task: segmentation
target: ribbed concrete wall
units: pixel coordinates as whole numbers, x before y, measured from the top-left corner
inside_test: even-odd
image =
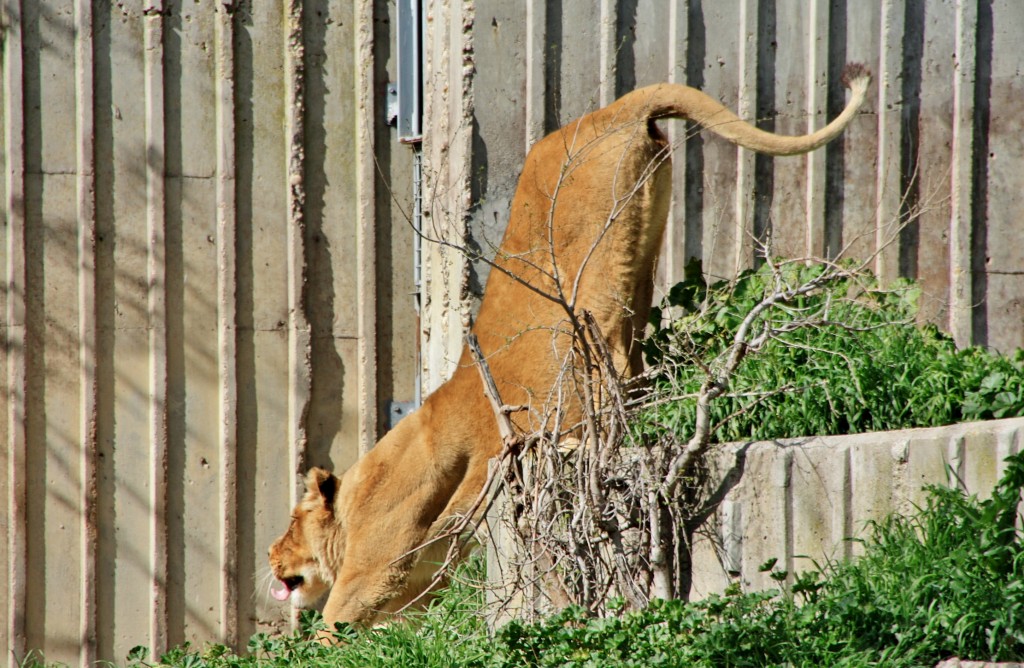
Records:
[[[3,5],[2,202],[3,328],[0,493],[0,655],[14,666],[27,649],[42,650],[48,660],[91,666],[96,659],[120,660],[136,644],[158,651],[186,640],[244,642],[262,623],[287,623],[288,610],[262,593],[267,547],[287,524],[301,469],[312,463],[343,468],[374,443],[388,399],[407,401],[415,396],[416,328],[412,281],[412,235],[403,211],[409,211],[412,155],[384,122],[382,90],[393,74],[392,36],[384,1],[260,2],[4,0]]]
[[[770,558],[778,559],[777,568],[795,572],[814,569],[814,562],[853,557],[862,548],[846,538],[863,536],[866,523],[893,513],[907,513],[924,504],[926,484],[956,486],[983,498],[989,495],[1002,474],[1005,458],[1024,449],[1024,417],[926,429],[728,445],[715,452],[711,488],[723,484],[729,489],[718,509],[698,531],[693,544],[694,567],[691,599],[722,592],[730,583],[738,581],[746,591],[761,591],[778,585],[757,568]]]

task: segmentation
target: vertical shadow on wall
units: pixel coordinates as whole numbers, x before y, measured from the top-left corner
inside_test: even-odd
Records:
[[[45,260],[46,240],[43,215],[44,181],[42,170],[42,88],[41,57],[42,39],[40,23],[46,20],[40,5],[30,2],[23,5],[22,24],[22,75],[24,114],[24,249],[15,250],[23,253],[25,276],[23,297],[25,306],[24,355],[25,372],[24,421],[25,469],[21,473],[25,482],[25,510],[28,529],[24,537],[27,563],[25,590],[26,643],[29,648],[46,646],[47,579],[46,526],[47,487],[46,342]]]
[[[920,183],[919,172],[923,167],[919,161],[922,66],[924,42],[924,3],[907,2],[905,10],[902,62],[901,152],[901,196],[900,223],[904,224],[917,210],[920,198]],[[901,228],[899,236],[899,276],[916,279],[918,273],[919,231],[919,222],[915,219]]]
[[[704,144],[698,124],[686,122],[685,159],[686,164],[684,204],[685,228],[684,252],[687,264],[692,258],[703,258],[703,242]],[[704,87],[704,64],[706,57],[706,30],[702,0],[694,0],[688,6],[688,48],[686,54],[686,82],[689,86],[700,89]],[[692,578],[692,559],[690,548],[695,526],[684,526],[685,540],[674,540],[666,535],[667,543],[675,545],[671,572],[676,573],[675,595],[685,597],[690,589]]]
[[[336,348],[334,333],[335,307],[334,280],[330,234],[334,229],[325,229],[324,213],[327,182],[325,170],[327,147],[325,120],[327,97],[330,93],[326,86],[325,71],[330,58],[341,58],[340,54],[329,56],[326,49],[326,31],[331,20],[329,4],[323,0],[312,0],[303,7],[305,95],[304,138],[305,147],[303,173],[306,195],[304,211],[307,278],[304,287],[303,303],[311,330],[311,391],[307,423],[306,465],[334,468],[331,447],[340,429],[342,416],[342,399],[345,388],[344,366]],[[354,239],[352,243],[352,258],[356,256]],[[353,217],[356,210],[350,207]]]
[[[235,242],[235,327],[237,412],[236,435],[236,484],[235,495],[237,531],[237,544],[238,640],[243,643],[256,632],[256,596],[257,548],[255,543],[258,422],[255,357],[253,225],[254,131],[253,104],[254,85],[252,40],[249,31],[252,27],[252,1],[246,0],[238,4],[233,19],[235,162],[236,175],[235,186],[236,235]]]
[[[393,349],[397,345],[393,314],[396,299],[403,297],[395,294],[394,277],[396,271],[412,271],[412,258],[400,258],[398,267],[393,256],[393,214],[390,187],[384,180],[392,176],[392,152],[396,147],[391,128],[383,123],[373,122],[376,168],[374,176],[375,182],[376,255],[375,272],[378,311],[376,331],[378,408],[377,435],[383,435],[389,410],[386,402],[391,398],[397,398],[393,380],[394,358]],[[393,21],[374,20],[374,89],[377,99],[384,99],[379,94],[388,80],[388,69],[389,46],[394,43]],[[374,0],[374,17],[389,17],[389,4],[386,0]],[[408,230],[409,226],[399,226],[402,231]],[[406,147],[397,147],[400,150],[414,150]]]
[[[116,564],[115,528],[116,524],[114,452],[114,375],[113,352],[115,345],[115,320],[113,287],[115,283],[114,173],[113,166],[113,113],[110,7],[101,0],[93,0],[94,76],[94,137],[96,242],[95,246],[96,324],[96,412],[95,507],[97,532],[95,560],[97,566],[95,574],[97,657],[114,657],[114,640],[115,572],[106,565]]]
[[[824,241],[826,258],[835,259],[842,250],[843,238],[845,189],[844,185],[846,133],[825,147]],[[828,120],[837,117],[844,109],[846,94],[841,78],[848,59],[847,38],[847,27],[848,23],[847,0],[834,0],[830,3],[828,33],[827,90],[826,107]]]
[[[183,234],[183,135],[181,107],[182,101],[182,0],[170,0],[164,4],[163,43],[164,109],[165,233],[166,381],[167,494],[166,503],[167,579],[166,588],[167,646],[176,646],[184,642],[187,607],[185,597],[185,497],[186,451],[185,364]]]
[[[757,22],[758,27],[755,116],[757,127],[769,132],[774,132],[777,112],[776,98],[777,19],[775,1],[759,0]],[[767,242],[771,233],[771,216],[774,194],[774,157],[758,152],[754,158],[753,235],[760,244]],[[755,249],[754,266],[760,266],[764,260],[763,253]]]
[[[487,199],[488,177],[488,151],[486,142],[481,132],[478,119],[475,114],[471,120],[472,164],[470,179],[470,190],[471,204],[465,244],[469,252],[467,286],[473,301],[472,311],[474,319],[478,310],[491,267],[480,258],[491,257],[495,236],[488,234],[488,221],[484,219],[482,203]]]
[[[696,124],[688,123],[686,132],[687,138],[685,144],[686,179],[685,188],[685,255],[687,263],[692,258],[703,259],[704,161],[704,141]],[[704,65],[706,58],[706,28],[702,4],[702,0],[694,0],[688,7],[688,47],[686,55],[686,70],[687,84],[693,88],[704,89]],[[711,266],[706,261],[704,266]]]
[[[971,261],[972,343],[986,346],[989,338],[987,310],[988,281],[987,277],[988,233],[989,136],[991,116],[992,72],[994,29],[992,0],[981,0],[978,6],[977,24],[972,171],[971,240]]]
[[[616,98],[635,89],[637,85],[635,52],[637,23],[638,0],[617,0],[615,55],[617,61],[615,91]]]
[[[563,7],[562,0],[546,0],[546,23],[545,30],[546,38],[540,53],[528,54],[531,58],[540,57],[544,59],[545,105],[545,116],[544,135],[548,134],[561,126],[561,88],[562,60],[561,47],[563,35]]]
[[[722,549],[716,514],[721,507],[727,496],[742,480],[746,462],[746,457],[752,443],[748,441],[733,451],[733,460],[729,465],[712,476],[707,468],[700,468],[694,472],[693,482],[685,487],[681,500],[681,508],[693,509],[693,514],[683,522],[687,546],[693,546],[696,536],[700,535],[706,540],[711,540],[717,549]],[[693,587],[693,566],[691,554],[687,553],[686,561],[682,562],[679,572],[680,586],[676,596],[690,601],[689,595]],[[718,479],[717,483],[712,482],[714,478]]]

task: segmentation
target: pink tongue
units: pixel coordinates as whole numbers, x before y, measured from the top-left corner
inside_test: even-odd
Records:
[[[276,579],[270,588],[270,593],[273,598],[279,601],[284,601],[288,599],[291,593],[291,592],[284,583]]]

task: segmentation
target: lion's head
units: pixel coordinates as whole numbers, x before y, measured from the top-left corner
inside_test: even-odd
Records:
[[[337,507],[340,480],[329,472],[318,468],[312,468],[305,478],[307,491],[293,511],[288,529],[269,549],[269,561],[276,580],[269,593],[276,599],[282,601],[289,600],[295,607],[312,607],[331,589],[344,549],[344,532],[341,514]]]

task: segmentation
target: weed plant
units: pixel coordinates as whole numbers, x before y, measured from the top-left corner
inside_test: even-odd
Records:
[[[712,403],[712,424],[721,424],[712,438],[720,442],[853,433],[945,425],[957,422],[1024,415],[1024,350],[1008,358],[976,346],[959,351],[952,340],[933,326],[914,325],[920,291],[914,283],[903,282],[881,291],[870,276],[836,281],[824,289],[767,310],[755,324],[755,329],[776,331],[761,348],[746,356],[730,383],[729,392]],[[748,313],[779,284],[769,265],[742,273],[736,281],[706,285],[698,262],[687,268],[688,279],[676,285],[652,316],[654,330],[644,346],[649,366],[662,370],[654,384],[654,399],[636,424],[636,436],[641,440],[693,433],[696,393]],[[785,282],[798,285],[822,273],[822,265],[788,264],[777,270]]]
[[[341,646],[327,646],[311,638],[325,626],[319,613],[304,611],[300,618],[300,628],[296,633],[282,635],[258,633],[249,640],[246,655],[236,655],[223,645],[213,644],[199,651],[186,644],[169,652],[155,661],[149,660],[143,647],[136,648],[128,658],[128,666],[135,668],[174,666],[185,668],[225,668],[346,667],[357,668],[396,667],[448,668],[465,665],[484,665],[489,651],[486,622],[481,612],[484,606],[484,590],[480,581],[484,571],[482,555],[475,555],[454,573],[451,584],[425,611],[411,613],[407,622],[361,631],[340,624],[334,631]]]

